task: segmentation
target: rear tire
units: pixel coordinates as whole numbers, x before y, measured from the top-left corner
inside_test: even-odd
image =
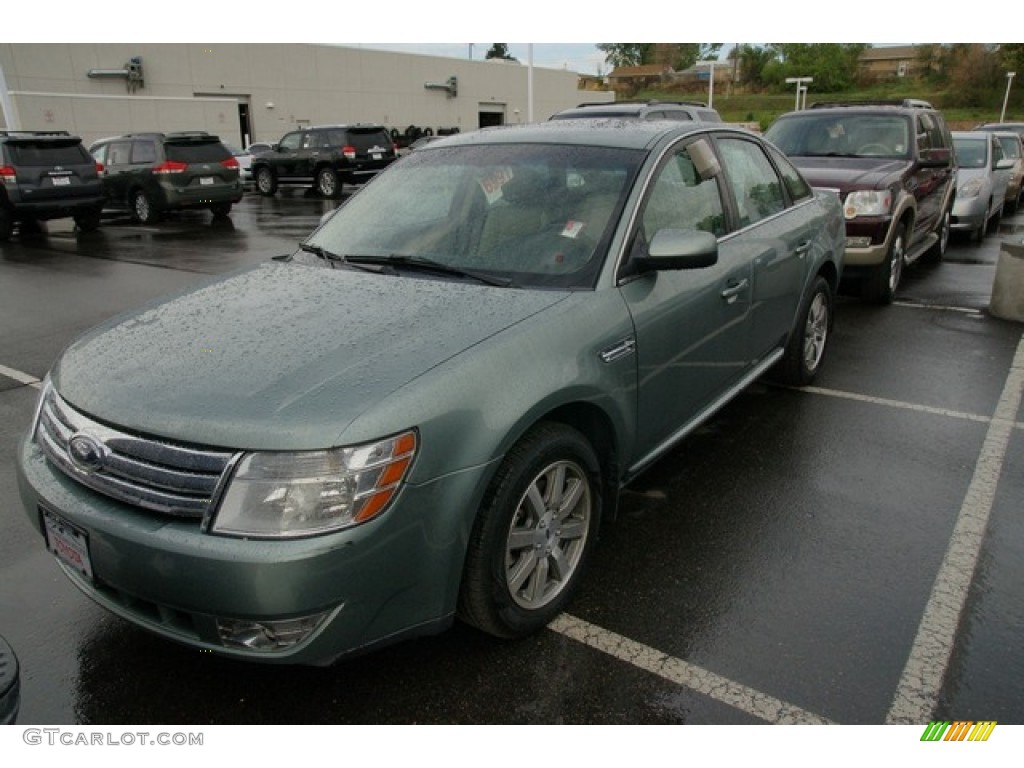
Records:
[[[77,228],[82,232],[92,232],[99,228],[101,221],[101,209],[96,210],[76,215],[74,219]]]
[[[271,169],[265,166],[260,166],[255,170],[254,178],[256,187],[260,194],[264,196],[271,196],[275,195],[278,187],[278,183],[276,177]]]
[[[825,355],[827,342],[833,323],[833,292],[828,282],[819,275],[814,281],[810,292],[802,304],[797,326],[793,329],[783,358],[779,363],[777,373],[779,378],[783,383],[794,386],[805,386],[811,383],[821,368]]]
[[[10,212],[4,208],[0,208],[0,242],[5,242],[9,240],[13,233],[14,219]]]
[[[214,217],[225,217],[229,215],[232,208],[232,202],[227,202],[225,203],[217,203],[210,206],[210,210]]]
[[[315,187],[317,191],[321,196],[332,199],[336,198],[340,195],[342,184],[336,171],[329,167],[323,167],[317,171],[315,182]]]
[[[137,222],[144,224],[149,224],[157,222],[161,218],[152,198],[143,190],[139,189],[132,192],[131,205],[131,209],[133,217]]]

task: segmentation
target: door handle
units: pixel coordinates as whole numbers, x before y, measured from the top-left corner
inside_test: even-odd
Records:
[[[748,286],[749,282],[747,278],[744,278],[739,281],[730,283],[721,293],[721,297],[731,304],[737,300],[739,294]]]
[[[801,258],[807,254],[811,248],[812,242],[809,240],[805,241],[797,246],[794,251],[797,256]]]

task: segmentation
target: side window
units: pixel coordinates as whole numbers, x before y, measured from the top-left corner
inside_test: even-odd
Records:
[[[770,149],[770,154],[788,191],[791,198],[795,203],[813,196],[813,191],[802,176],[785,156],[776,150]]]
[[[718,140],[723,163],[740,219],[740,226],[747,226],[784,210],[785,204],[782,188],[782,183],[761,146],[752,141],[736,138],[726,138]]]
[[[655,179],[649,199],[646,203],[642,219],[644,234],[648,242],[659,229],[698,229],[720,236],[725,234],[725,222],[723,206],[717,179],[702,180],[689,155],[684,150],[673,156],[662,168]]]
[[[279,144],[280,148],[293,151],[299,149],[302,139],[303,133],[298,132],[285,135],[281,140]]]
[[[108,165],[114,166],[129,165],[131,156],[131,141],[119,141],[110,144],[107,151]]]
[[[321,143],[319,135],[317,132],[308,132],[303,135],[301,146],[304,149],[313,149],[319,147]]]
[[[146,140],[138,140],[133,142],[131,152],[131,164],[155,163],[157,159],[157,155],[155,142]]]

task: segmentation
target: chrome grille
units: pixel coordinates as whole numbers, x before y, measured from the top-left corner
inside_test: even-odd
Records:
[[[156,512],[190,518],[202,518],[210,508],[223,476],[234,458],[234,453],[202,449],[125,433],[94,421],[73,409],[50,386],[44,395],[36,433],[36,440],[52,463],[73,479],[99,492],[121,501]],[[92,469],[83,468],[73,455],[70,448],[71,439],[83,434],[106,448],[100,467]]]

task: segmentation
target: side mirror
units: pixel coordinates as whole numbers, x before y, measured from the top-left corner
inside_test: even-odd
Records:
[[[635,258],[634,262],[640,272],[649,271],[700,269],[717,264],[717,251],[718,241],[714,234],[699,230],[662,229],[655,234],[651,241],[646,255]]]
[[[921,165],[925,167],[942,167],[950,164],[952,156],[952,150],[949,148],[930,148],[921,151]]]
[[[995,166],[996,170],[1008,170],[1013,168],[1015,164],[1014,159],[1004,157]]]

